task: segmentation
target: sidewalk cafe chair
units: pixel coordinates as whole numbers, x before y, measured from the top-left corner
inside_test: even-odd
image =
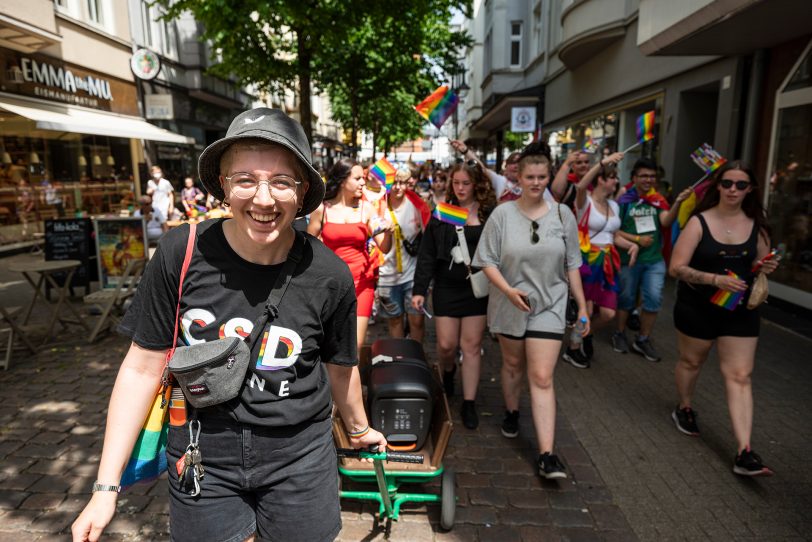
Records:
[[[96,305],[101,307],[101,313],[94,328],[91,333],[88,342],[93,343],[102,331],[114,328],[120,321],[125,311],[124,303],[135,295],[137,285],[146,265],[146,259],[142,258],[129,261],[120,280],[114,288],[105,288],[87,295],[83,299],[84,303],[90,305]]]
[[[7,342],[5,348],[5,354],[3,359],[0,363],[0,367],[7,370],[9,368],[14,347],[15,338],[19,340],[32,354],[36,354],[36,350],[31,342],[26,336],[24,330],[17,325],[14,320],[18,313],[22,311],[23,307],[19,306],[4,306],[0,303],[0,324],[5,324],[9,326],[0,328],[0,334],[7,334]],[[8,283],[0,283],[0,290],[4,289],[8,287],[23,283],[21,280]]]

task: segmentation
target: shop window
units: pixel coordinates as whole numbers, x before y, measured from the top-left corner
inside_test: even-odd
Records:
[[[515,68],[522,66],[522,22],[511,22],[510,43],[510,66]]]
[[[774,127],[767,198],[767,209],[772,232],[771,242],[783,255],[781,266],[771,279],[779,283],[808,293],[812,292],[812,209],[812,122],[812,43],[811,41],[776,96],[776,114]]]

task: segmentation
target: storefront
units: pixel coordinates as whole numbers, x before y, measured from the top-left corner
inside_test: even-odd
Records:
[[[660,154],[659,137],[661,130],[662,95],[656,95],[621,104],[605,111],[593,114],[586,118],[569,122],[546,131],[553,156],[563,160],[570,151],[583,150],[589,153],[602,155],[625,150],[637,143],[636,122],[640,116],[649,111],[655,111],[655,123],[654,130],[655,138],[633,148],[629,153],[630,158],[620,163],[620,177],[624,182],[629,179],[632,166],[637,158],[644,157],[653,159],[659,163]],[[661,188],[667,192],[669,186],[668,179],[660,178]]]
[[[191,139],[149,124],[139,116],[135,84],[64,62],[58,58],[37,54],[26,54],[0,47],[0,226],[4,227],[1,241],[8,241],[37,229],[37,222],[59,215],[79,216],[115,212],[131,204],[141,190],[139,168],[144,162],[142,140],[158,141],[178,145],[188,145]]]
[[[771,294],[812,310],[812,41],[810,41],[789,72],[776,94],[768,170],[765,177],[769,179],[769,189],[765,191],[765,202],[772,230],[772,244],[782,253],[782,263],[777,272],[771,276]]]

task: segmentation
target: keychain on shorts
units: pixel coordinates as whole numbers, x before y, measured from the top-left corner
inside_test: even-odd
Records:
[[[191,479],[194,485],[194,489],[189,495],[194,497],[199,495],[201,490],[200,485],[200,481],[204,476],[204,468],[202,464],[202,456],[199,449],[199,438],[201,427],[199,420],[194,419],[189,422],[189,431],[190,441],[185,453],[179,460],[176,465],[179,477],[179,485],[182,487],[188,476],[191,469]],[[194,424],[197,424],[195,430]]]

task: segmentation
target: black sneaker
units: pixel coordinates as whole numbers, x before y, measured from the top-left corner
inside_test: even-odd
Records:
[[[740,452],[740,454],[736,456],[733,469],[733,473],[743,476],[748,476],[752,477],[759,476],[771,476],[774,474],[772,470],[763,464],[762,460],[759,455],[754,452],[748,447]]]
[[[502,435],[507,438],[516,438],[519,433],[519,413],[518,409],[513,411],[506,411],[501,428]]]
[[[611,341],[612,341],[612,347],[614,351],[620,353],[625,354],[629,352],[629,346],[627,338],[625,332],[617,331],[613,333]]]
[[[640,330],[641,326],[641,322],[638,310],[636,309],[630,313],[627,320],[626,326],[630,329],[636,332]]]
[[[690,407],[687,407],[680,409],[678,404],[672,413],[671,417],[679,431],[690,436],[699,436],[699,430],[696,421],[697,413],[693,411]]]
[[[556,455],[546,452],[538,456],[538,460],[537,460],[539,475],[546,479],[563,479],[567,478],[565,467],[561,462]]]
[[[587,360],[591,361],[594,354],[593,337],[592,333],[583,338],[582,349],[583,353]]]
[[[461,416],[463,424],[466,428],[472,430],[477,428],[479,422],[474,401],[463,400],[461,411]]]
[[[446,396],[450,398],[454,395],[454,378],[457,368],[455,363],[452,370],[443,372],[443,385],[444,391]]]
[[[564,352],[562,356],[563,359],[575,367],[581,369],[586,369],[590,367],[590,362],[581,351],[580,349],[571,349],[567,348]]]
[[[661,361],[661,357],[652,345],[651,341],[648,337],[642,340],[638,337],[632,344],[632,348],[635,352],[644,356],[648,361],[655,362]]]

